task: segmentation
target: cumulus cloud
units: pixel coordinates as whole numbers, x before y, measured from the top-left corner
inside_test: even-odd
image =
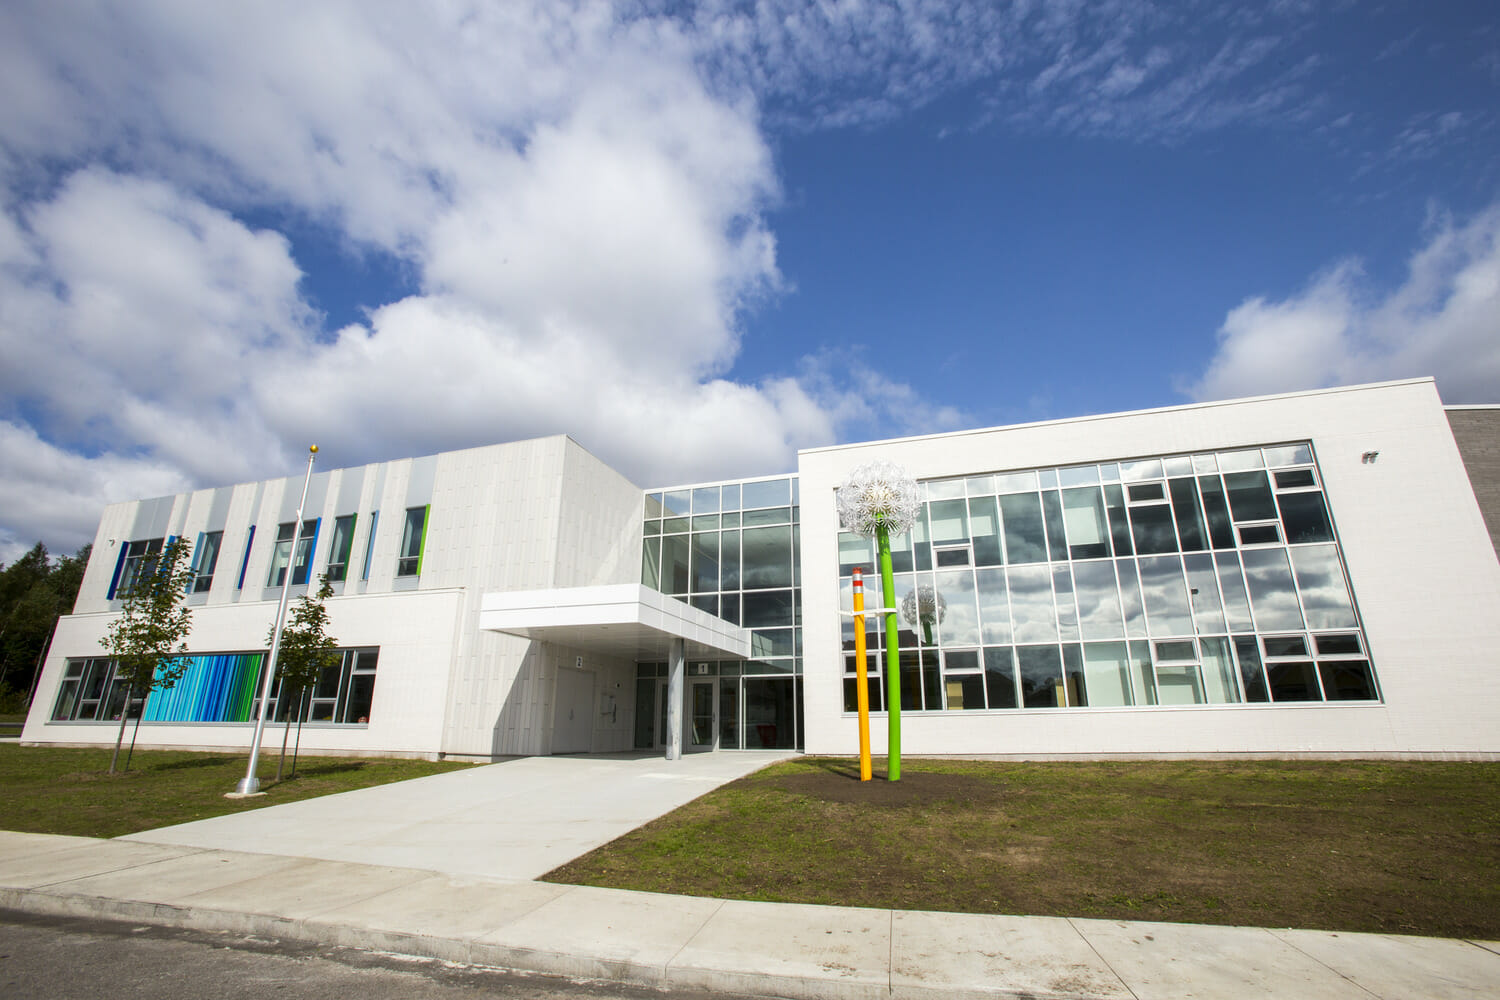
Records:
[[[832,369],[812,344],[782,372],[749,380],[735,372],[748,315],[786,293],[767,216],[781,195],[768,133],[885,120],[965,89],[1000,123],[1077,133],[1152,137],[1297,116],[1318,99],[1295,30],[1306,14],[1279,3],[1195,5],[1190,12],[1141,0],[1019,2],[708,0],[692,5],[573,0],[413,4],[391,0],[275,0],[227,7],[180,0],[13,0],[0,14],[0,458],[0,561],[15,557],[37,531],[58,551],[87,540],[103,502],[285,473],[314,436],[332,463],[347,464],[566,431],[643,484],[790,469],[796,448],[867,435],[954,427],[961,415],[876,372]],[[308,255],[275,225],[314,232],[353,259],[374,254],[411,278],[403,292],[363,303],[362,321],[334,330],[311,303]],[[1446,118],[1414,130],[1457,142],[1470,120]],[[1331,276],[1316,301],[1335,313],[1352,275]]]
[[[5,420],[5,488],[15,501],[0,509],[0,560],[14,557],[38,530],[59,550],[84,541],[105,501],[281,474],[311,438],[339,465],[565,431],[641,482],[786,470],[799,446],[828,443],[838,433],[833,412],[792,376],[748,382],[731,377],[745,311],[778,292],[775,242],[762,216],[777,197],[777,180],[752,97],[712,86],[680,22],[603,2],[450,5],[266,3],[228,10],[169,0],[102,3],[11,5],[0,11],[0,76],[10,98],[0,110],[0,420]],[[416,293],[399,301],[368,301],[368,321],[332,331],[309,303],[294,245],[282,234],[246,220],[290,215],[327,232],[351,254],[384,253],[411,270]],[[70,502],[53,503],[60,483],[72,482]]]
[[[1278,302],[1255,296],[1230,311],[1219,331],[1216,353],[1201,376],[1184,388],[1195,399],[1216,399],[1407,377],[1435,376],[1445,402],[1500,402],[1500,207],[1498,203],[1463,223],[1441,216],[1433,218],[1425,243],[1412,255],[1404,282],[1384,294],[1371,290],[1357,261],[1337,263],[1296,294]]]

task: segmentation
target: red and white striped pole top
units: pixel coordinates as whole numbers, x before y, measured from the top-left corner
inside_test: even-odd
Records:
[[[854,593],[862,594],[863,590],[862,569],[856,566],[852,571],[852,588]]]

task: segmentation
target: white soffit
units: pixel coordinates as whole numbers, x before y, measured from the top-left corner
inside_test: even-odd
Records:
[[[750,632],[721,619],[640,584],[486,593],[479,614],[479,628],[552,643],[590,653],[641,660],[668,659],[673,638],[684,639],[686,658],[705,657],[750,658]]]

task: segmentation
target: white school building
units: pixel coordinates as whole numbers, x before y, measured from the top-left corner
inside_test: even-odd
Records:
[[[565,435],[313,473],[300,532],[295,520],[303,475],[112,504],[103,513],[74,612],[58,622],[22,738],[32,744],[109,744],[123,712],[142,713],[138,746],[245,749],[252,740],[269,629],[286,578],[294,598],[327,574],[337,594],[327,604],[342,656],[307,693],[304,751],[488,759],[510,755],[787,748],[839,755],[857,752],[850,572],[861,566],[879,594],[872,542],[839,530],[834,491],[853,469],[875,459],[893,460],[917,480],[926,498],[916,526],[892,542],[898,622],[904,753],[1045,757],[1302,756],[1500,759],[1500,407],[1443,407],[1429,378],[803,450],[794,474],[654,489],[633,484]],[[131,581],[174,536],[193,543],[191,663],[176,686],[129,705],[99,644]],[[887,657],[882,623],[868,619],[873,748],[883,753]],[[287,718],[298,691],[275,692],[274,718]]]

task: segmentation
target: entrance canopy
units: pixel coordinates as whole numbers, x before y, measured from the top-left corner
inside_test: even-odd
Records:
[[[683,639],[685,658],[750,658],[750,631],[639,584],[486,593],[482,601],[478,627],[570,647],[586,652],[639,660],[667,660],[673,639]]]

